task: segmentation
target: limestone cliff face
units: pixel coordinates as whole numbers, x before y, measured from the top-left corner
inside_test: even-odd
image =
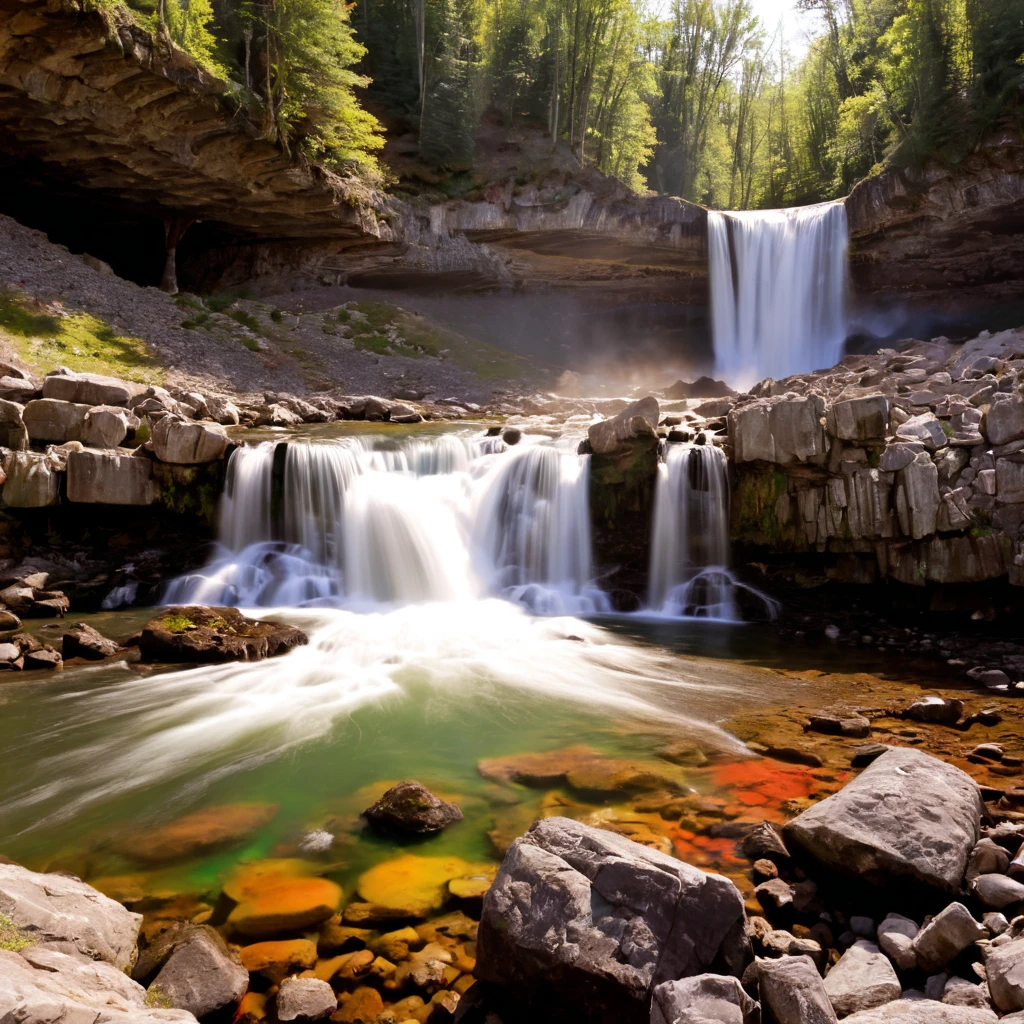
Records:
[[[360,183],[294,159],[264,138],[227,94],[227,85],[211,76],[186,55],[139,28],[126,13],[81,7],[72,0],[0,0],[0,167],[20,180],[31,176],[42,187],[87,198],[93,196],[161,216],[216,222],[247,235],[278,238],[391,239],[389,201]]]
[[[851,269],[856,289],[861,292],[936,292],[983,287],[995,293],[1013,294],[1024,276],[1024,141],[1014,134],[1006,133],[988,139],[956,167],[933,164],[917,172],[889,170],[860,181],[846,201],[851,240]]]

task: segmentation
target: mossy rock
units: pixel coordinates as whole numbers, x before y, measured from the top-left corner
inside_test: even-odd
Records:
[[[166,663],[214,663],[240,660],[253,661],[285,653],[308,642],[308,637],[301,630],[289,625],[245,618],[235,607],[175,606],[166,609],[147,623],[140,636],[139,647],[143,661]]]

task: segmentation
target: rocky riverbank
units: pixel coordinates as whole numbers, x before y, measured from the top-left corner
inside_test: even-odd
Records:
[[[209,805],[162,824],[110,833],[66,859],[90,881],[0,864],[0,1008],[16,1007],[24,1024],[44,1021],[55,997],[69,1007],[93,1007],[99,1021],[233,1019],[251,1024],[327,1019],[354,1024],[465,1021],[634,1021],[681,1024],[830,1021],[962,1024],[1017,1020],[1024,1007],[1024,894],[1020,706],[1004,697],[973,708],[927,691],[915,701],[899,685],[872,677],[826,677],[807,675],[809,703],[727,724],[748,743],[748,758],[662,731],[650,733],[649,756],[627,760],[581,746],[481,760],[477,771],[491,784],[488,813],[460,812],[461,799],[408,782],[368,786],[346,801],[347,811],[261,857],[242,856],[204,887],[187,886],[171,867],[248,848],[282,809],[271,803]],[[485,827],[502,863],[469,861],[430,848],[423,836]],[[349,886],[336,882],[364,829],[388,838],[389,848]],[[98,873],[119,862],[119,875]]]

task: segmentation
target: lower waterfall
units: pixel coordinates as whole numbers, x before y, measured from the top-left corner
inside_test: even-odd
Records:
[[[163,602],[271,606],[335,606],[366,610],[386,606],[500,596],[543,614],[583,614],[608,610],[607,598],[593,582],[588,496],[589,457],[539,442],[507,448],[503,441],[449,436],[378,450],[358,440],[316,443],[264,444],[238,449],[230,459],[221,510],[218,548],[206,568],[170,582]]]
[[[708,211],[709,274],[716,374],[734,386],[745,387],[767,377],[781,379],[794,374],[834,365],[840,359],[846,334],[846,287],[848,236],[846,211],[842,201],[790,209],[728,212]]]
[[[649,576],[648,607],[663,615],[734,621],[740,619],[737,596],[753,596],[769,618],[776,614],[775,602],[737,580],[728,569],[729,551],[730,492],[727,460],[721,449],[713,445],[670,444],[658,470]]]

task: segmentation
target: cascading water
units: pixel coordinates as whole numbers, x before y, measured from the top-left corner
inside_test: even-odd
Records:
[[[593,612],[607,609],[606,597],[592,582],[587,479],[589,459],[545,444],[526,444],[509,449],[499,440],[447,436],[380,451],[356,442],[271,444],[239,449],[231,458],[222,506],[219,549],[208,567],[171,582],[163,598],[166,603],[239,604],[245,606],[342,606],[362,609],[427,601],[457,601],[497,594],[543,614]]]
[[[713,445],[671,444],[659,469],[656,491],[648,593],[649,608],[661,614],[733,621],[738,619],[737,592],[757,596],[769,618],[774,616],[776,608],[772,600],[736,580],[728,568],[730,496],[727,461],[721,449]]]
[[[837,202],[784,210],[708,212],[709,269],[716,373],[735,386],[745,387],[767,377],[778,378],[833,365],[839,360],[846,334],[847,219],[844,203]]]

